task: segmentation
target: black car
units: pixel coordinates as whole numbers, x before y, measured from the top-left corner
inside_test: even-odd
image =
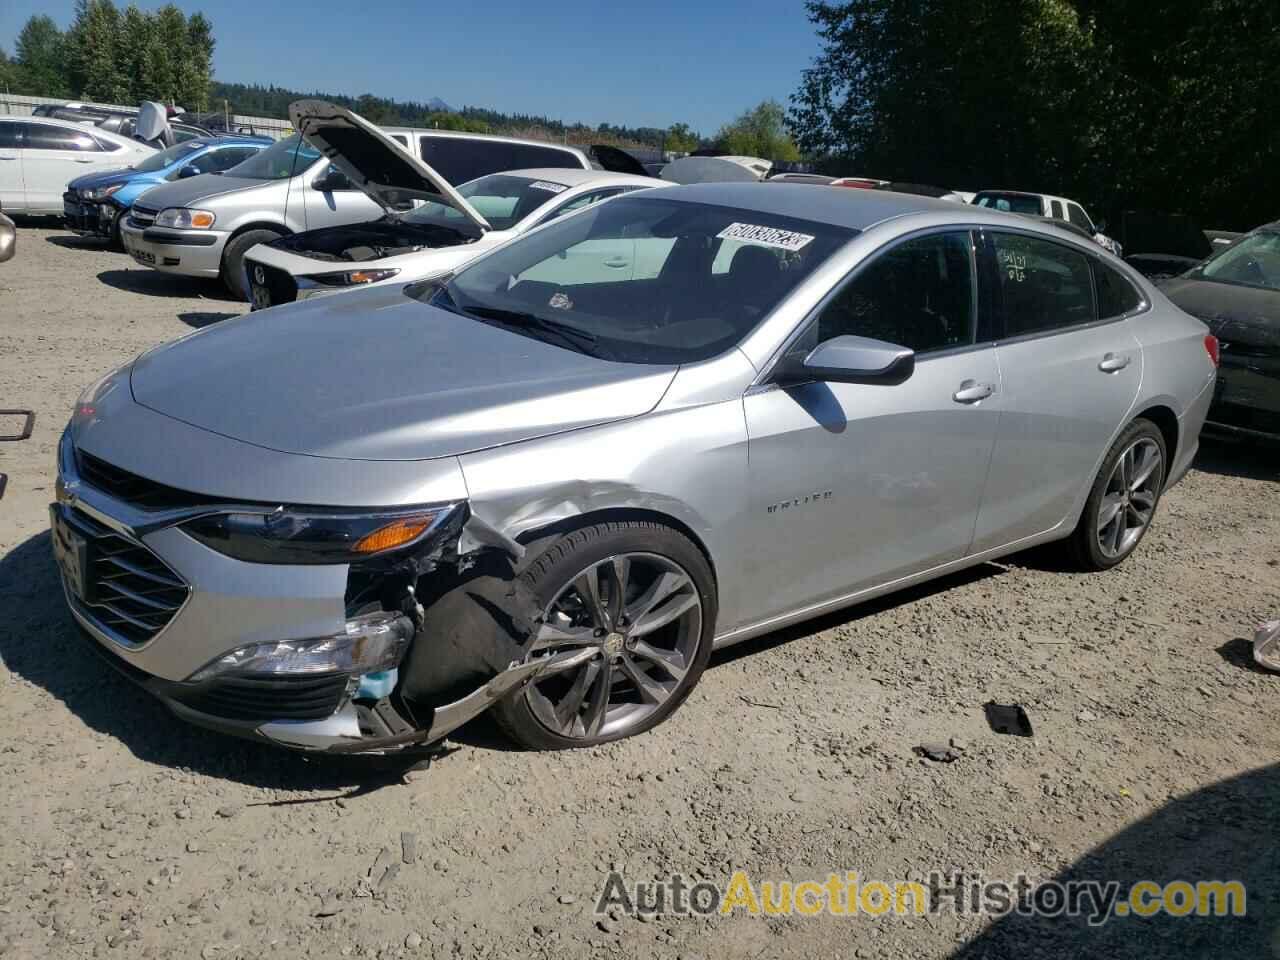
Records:
[[[1213,405],[1205,429],[1234,435],[1280,441],[1280,221],[1250,232],[1190,270],[1160,288],[1180,308],[1204,321],[1219,340],[1221,360]]]

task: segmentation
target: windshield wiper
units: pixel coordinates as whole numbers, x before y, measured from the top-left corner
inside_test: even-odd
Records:
[[[579,328],[540,316],[533,313],[479,305],[468,305],[462,312],[481,318],[498,322],[508,326],[534,329],[557,336],[563,341],[575,343],[579,346],[585,345],[598,351],[598,340],[596,336]]]

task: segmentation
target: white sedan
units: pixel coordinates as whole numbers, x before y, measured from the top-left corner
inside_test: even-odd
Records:
[[[624,192],[671,186],[659,179],[597,170],[558,168],[519,170],[482,176],[454,188],[433,169],[359,116],[339,109],[322,118],[304,118],[299,129],[305,139],[324,153],[353,183],[383,207],[387,214],[378,220],[301,232],[250,248],[245,257],[245,274],[254,310],[318,295],[390,282],[403,283],[449,273],[510,239],[561,216]]]
[[[130,166],[156,151],[152,146],[81,123],[44,117],[0,116],[0,207],[11,213],[62,215],[64,208],[64,194],[70,181],[87,173]]]

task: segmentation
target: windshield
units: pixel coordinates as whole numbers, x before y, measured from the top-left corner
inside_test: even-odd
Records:
[[[706,360],[736,346],[780,302],[837,249],[857,234],[855,230],[749,210],[636,196],[613,200],[524,236],[459,273],[445,288],[432,290],[439,304],[485,321],[500,315],[511,329],[593,355],[625,362],[665,364]],[[575,335],[554,337],[548,327]]]
[[[1280,232],[1263,231],[1245,237],[1193,270],[1192,274],[1204,280],[1244,285],[1272,290],[1280,290]]]
[[[1013,193],[997,193],[981,192],[975,197],[973,203],[979,206],[996,210],[1021,214],[1041,215],[1042,211],[1040,198],[1036,196],[1030,196]]]
[[[497,230],[509,229],[537,209],[568,189],[566,185],[548,180],[497,174],[475,179],[458,187],[457,191]],[[401,218],[410,222],[443,223],[455,227],[468,222],[461,212],[442,202],[429,200]]]
[[[304,142],[297,133],[276,143],[226,171],[225,175],[229,177],[266,180],[278,180],[287,179],[306,170],[322,156],[315,148]]]
[[[163,170],[185,157],[203,148],[205,143],[199,142],[187,142],[174,145],[151,155],[132,167],[135,171],[146,173],[157,172]]]

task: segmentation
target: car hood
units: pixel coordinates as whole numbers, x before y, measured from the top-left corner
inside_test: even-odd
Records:
[[[106,186],[120,182],[126,182],[137,176],[144,176],[126,167],[102,170],[80,176],[69,181],[68,186],[69,190],[89,189]]]
[[[1238,285],[1201,280],[1184,275],[1161,286],[1161,291],[1179,308],[1201,320],[1209,326],[1211,332],[1223,342],[1262,349],[1280,356],[1280,292]]]
[[[222,195],[252,188],[283,184],[287,181],[271,181],[248,178],[235,178],[224,175],[208,173],[159,185],[145,193],[144,205],[150,209],[164,209],[170,207],[196,206]]]
[[[457,192],[449,182],[431,167],[363,118],[349,110],[323,100],[301,100],[290,104],[289,113],[292,124],[306,141],[320,151],[359,188],[390,213],[412,200],[434,200],[455,208],[482,231],[490,228],[489,222]]]
[[[132,395],[139,405],[210,432],[277,451],[340,459],[411,460],[445,457],[640,415],[654,408],[668,387],[677,367],[627,364],[597,359],[413,300],[395,286],[324,298],[247,315],[201,331],[151,351],[136,362],[131,373]]]

